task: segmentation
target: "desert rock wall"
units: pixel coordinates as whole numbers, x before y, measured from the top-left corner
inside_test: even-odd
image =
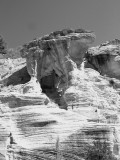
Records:
[[[87,53],[86,56],[87,61],[86,66],[87,67],[93,68],[103,75],[106,75],[113,78],[117,78],[120,79],[120,69],[119,71],[120,65],[120,61],[119,63],[120,57],[119,59],[120,55],[120,41],[118,39],[114,39],[116,40],[109,41],[100,45],[100,46],[90,48]]]
[[[0,93],[0,158],[11,160],[39,160],[37,159],[52,160],[58,159],[65,160],[74,160],[98,159],[102,158],[112,160],[119,160],[120,154],[120,99],[119,90],[116,89],[113,82],[103,75],[107,74],[109,78],[112,77],[119,77],[119,42],[118,40],[107,42],[106,43],[96,47],[89,48],[90,44],[95,40],[95,36],[92,32],[81,29],[74,30],[68,29],[53,32],[43,37],[34,40],[24,45],[21,50],[21,54],[22,58],[19,63],[15,59],[16,65],[9,69],[8,70],[8,74],[3,76],[1,83],[2,85]],[[86,57],[86,67],[84,67],[83,58]],[[8,58],[5,63],[7,69],[7,62],[12,62]],[[118,78],[118,86],[120,86],[120,82]],[[26,59],[26,63],[22,61]],[[10,66],[13,63],[9,63]]]

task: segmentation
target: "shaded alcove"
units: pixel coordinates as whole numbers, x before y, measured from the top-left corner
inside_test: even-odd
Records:
[[[90,68],[94,69],[100,73],[104,75],[104,68],[107,68],[107,62],[111,61],[110,60],[110,55],[108,53],[104,54],[100,54],[96,55],[89,54],[89,52],[87,52],[85,56],[85,58],[87,63],[85,63],[85,68]],[[101,72],[102,67],[103,69]]]
[[[59,76],[55,73],[54,69],[50,74],[46,76],[41,78],[40,82],[42,90],[44,93],[51,92],[53,92],[55,89],[55,84],[56,80],[58,77]]]
[[[43,94],[44,93],[51,99],[60,106],[61,106],[60,108],[62,108],[63,105],[65,108],[63,109],[67,109],[67,103],[66,103],[64,98],[63,95],[64,93],[57,88],[57,82],[59,81],[60,77],[56,74],[54,70],[50,73],[50,74],[42,78],[41,78],[40,82],[42,90]]]
[[[25,67],[24,67],[21,69],[15,72],[10,76],[3,81],[6,81],[6,85],[8,86],[11,85],[15,85],[24,84],[30,81],[31,78],[29,74],[28,73],[26,65]]]

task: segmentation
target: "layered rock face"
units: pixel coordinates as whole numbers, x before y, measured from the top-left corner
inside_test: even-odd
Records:
[[[79,66],[82,62],[86,52],[90,44],[94,42],[95,36],[92,32],[81,29],[73,30],[69,29],[65,29],[63,30],[54,32],[39,39],[37,39],[29,43],[24,45],[22,51],[21,49],[21,54],[24,59],[26,56],[27,70],[28,72],[31,77],[36,77],[36,80],[38,80],[42,88],[43,92],[47,94],[50,98],[54,97],[56,94],[56,102],[60,105],[64,105],[62,104],[64,100],[63,96],[65,88],[67,88],[68,85],[69,73],[73,68],[73,67],[70,60],[71,59]]]
[[[69,56],[74,59],[77,64],[77,60],[80,65],[90,44],[94,42],[95,36],[92,32],[83,30],[82,29],[78,29],[74,31],[69,29],[64,29],[66,30],[58,31],[54,32],[39,39],[37,39],[29,43],[24,45],[22,51],[21,49],[21,53],[22,57],[26,57],[27,61],[27,66],[28,72],[31,76],[35,76],[35,67],[37,67],[37,79],[39,80],[43,77],[48,75],[54,70],[56,74],[60,77],[63,75],[66,77],[70,69],[69,66],[67,69],[66,63],[68,55]]]
[[[75,30],[66,29],[61,31],[54,32],[48,35],[30,42],[24,45],[21,51],[21,54],[23,58],[20,62],[20,66],[15,65],[9,72],[9,77],[7,74],[2,80],[2,86],[0,94],[0,158],[10,160],[79,160],[95,159],[104,160],[119,160],[120,156],[120,96],[116,90],[105,77],[101,75],[96,71],[90,68],[84,68],[83,58],[90,44],[94,41],[95,37],[92,32],[86,31],[81,29]],[[21,62],[26,58],[26,64]]]
[[[117,93],[113,88],[109,86],[109,82],[97,72],[91,69],[80,70],[76,67],[70,72],[71,78],[69,85],[64,94],[68,107],[67,111],[59,108],[56,104],[46,99],[48,97],[40,92],[39,86],[35,86],[34,82],[32,85],[33,78],[31,81],[31,87],[34,84],[34,90],[31,92],[25,91],[26,87],[30,87],[30,82],[28,86],[28,84],[15,86],[10,89],[8,87],[0,93],[0,98],[1,108],[0,112],[2,116],[1,120],[0,131],[3,137],[0,144],[0,152],[7,154],[9,160],[40,159],[52,159],[52,160],[60,158],[64,160],[69,159],[71,160],[76,159],[80,160],[89,158],[86,155],[102,152],[97,155],[104,154],[108,154],[108,158],[113,158],[110,160],[116,159],[111,155],[114,155],[119,158],[120,152],[120,136],[119,138],[120,130],[119,124],[120,122],[120,117],[119,113],[120,107],[120,97]],[[11,131],[15,143],[9,144],[9,138],[8,136]],[[100,143],[96,146],[93,147],[93,142],[98,142]],[[6,151],[4,142],[7,142],[7,151]],[[19,91],[23,86],[24,93]],[[107,143],[103,147],[102,144],[105,140]],[[89,152],[92,147],[94,148],[89,154]],[[105,152],[106,147],[105,146],[109,147]],[[4,150],[1,149],[4,145]]]
[[[104,43],[99,46],[90,48],[88,51],[87,55],[86,56],[87,62],[86,67],[88,67],[92,68],[96,70],[103,75],[107,75],[107,76],[120,79],[120,61],[119,63],[120,57],[120,40],[116,39],[115,40],[106,42],[107,43]]]

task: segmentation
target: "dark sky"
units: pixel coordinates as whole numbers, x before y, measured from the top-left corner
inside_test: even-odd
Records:
[[[8,45],[8,47],[16,47],[25,43],[31,40],[36,37],[39,37],[50,32],[68,27],[73,28],[82,28],[95,31],[96,37],[96,42],[92,45],[96,45],[106,41],[107,40],[111,40],[116,38],[120,38],[120,0],[0,0],[0,33],[4,38]]]

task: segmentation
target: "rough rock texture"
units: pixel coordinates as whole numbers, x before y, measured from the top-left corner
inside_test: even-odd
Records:
[[[106,42],[107,43],[104,43],[99,46],[90,48],[88,51],[87,55],[86,56],[87,62],[86,67],[88,67],[92,68],[96,70],[103,75],[107,75],[107,76],[120,79],[120,68],[119,70],[120,66],[120,40],[116,39],[115,40]]]
[[[54,32],[39,39],[35,39],[35,40],[27,44],[25,44],[21,50],[21,53],[22,57],[26,57],[27,61],[27,65],[28,73],[32,76],[34,76],[35,65],[37,62],[37,74],[38,80],[43,77],[48,75],[51,71],[55,70],[56,74],[58,74],[58,76],[64,75],[67,76],[66,69],[69,70],[66,67],[65,61],[67,60],[67,56],[69,55],[71,56],[69,57],[74,59],[76,63],[81,64],[82,60],[83,60],[83,56],[85,56],[85,54],[90,44],[94,42],[95,36],[93,33],[94,32],[87,31],[80,29],[78,29],[74,31],[69,29],[64,29],[66,30],[58,31]],[[77,58],[77,62],[76,60]]]
[[[39,39],[35,39],[35,40],[27,44],[25,44],[21,50],[21,53],[22,57],[26,57],[27,68],[28,72],[31,77],[35,77],[39,81],[44,92],[51,98],[56,96],[55,101],[61,106],[64,104],[67,108],[66,103],[67,102],[62,102],[65,101],[63,97],[65,88],[69,85],[68,84],[69,73],[72,69],[72,65],[70,59],[72,59],[79,66],[82,62],[86,52],[90,44],[94,42],[95,36],[92,32],[81,29],[73,30],[69,29],[65,29],[63,30],[54,32]]]
[[[80,160],[84,159],[92,146],[94,142],[98,141],[102,144],[103,141],[106,141],[109,149],[114,157],[119,157],[120,153],[120,136],[119,138],[120,130],[120,113],[119,115],[120,107],[120,97],[115,90],[109,85],[109,81],[104,78],[97,72],[91,69],[80,70],[76,68],[70,72],[72,78],[69,84],[70,87],[65,91],[65,95],[66,101],[68,105],[68,110],[61,110],[55,103],[51,102],[47,96],[40,91],[39,83],[36,83],[35,79],[33,79],[29,82],[23,85],[11,86],[4,88],[0,94],[1,110],[1,120],[0,133],[4,136],[1,140],[0,147],[0,151],[5,155],[13,160],[18,159],[16,160],[33,159],[33,160],[40,159],[50,159],[54,160],[58,157],[64,160],[68,159],[72,160],[75,159]],[[16,144],[9,144],[9,136],[10,131],[13,137]],[[6,152],[5,148],[6,144],[8,146]],[[4,145],[4,151],[1,149]]]
[[[82,160],[93,159],[106,160],[119,160],[120,158],[120,94],[119,96],[120,81],[116,80],[118,85],[114,84],[108,78],[101,75],[93,69],[89,68],[84,68],[83,58],[87,49],[89,44],[93,42],[94,38],[93,33],[82,30],[64,30],[60,31],[54,32],[49,35],[33,41],[23,46],[21,53],[23,58],[26,58],[27,66],[27,70],[23,59],[20,60],[18,67],[17,66],[7,70],[8,58],[3,65],[6,64],[6,68],[5,73],[2,73],[1,84],[4,84],[1,89],[0,96],[0,158],[11,160]],[[21,77],[27,81],[23,81],[19,80]]]
[[[1,80],[6,78],[13,74],[13,73],[18,71],[26,66],[26,60],[22,58],[15,59],[7,58],[3,58],[1,59],[0,60],[0,76]]]

